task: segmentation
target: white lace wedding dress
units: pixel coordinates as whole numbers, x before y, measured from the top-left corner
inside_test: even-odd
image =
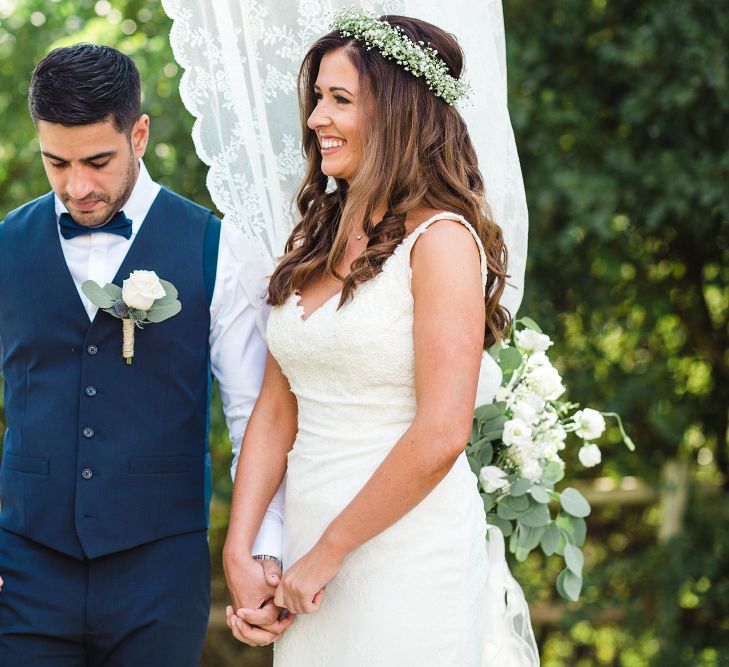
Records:
[[[483,250],[474,230],[458,215],[442,212],[413,231],[386,261],[381,274],[357,288],[353,299],[337,311],[338,294],[306,316],[294,293],[285,304],[272,310],[268,325],[268,345],[287,377],[298,402],[299,432],[288,459],[283,566],[292,564],[313,546],[329,523],[361,489],[415,417],[416,406],[414,380],[413,299],[411,288],[410,249],[435,219],[458,219],[472,231],[481,252],[483,280],[486,276]],[[483,665],[487,628],[485,517],[475,478],[463,453],[441,483],[417,506],[395,524],[352,553],[337,576],[329,583],[319,612],[300,616],[275,646],[275,667],[472,667]]]

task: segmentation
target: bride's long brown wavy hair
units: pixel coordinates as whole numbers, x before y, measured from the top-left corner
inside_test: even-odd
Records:
[[[493,221],[485,199],[484,185],[468,130],[458,111],[429,90],[426,83],[373,49],[369,50],[356,40],[333,31],[317,41],[306,54],[299,73],[298,82],[304,153],[308,161],[306,175],[296,197],[301,219],[289,237],[283,258],[271,277],[267,300],[272,305],[280,305],[311,280],[327,274],[344,281],[339,306],[351,299],[358,285],[374,278],[406,234],[405,220],[408,213],[422,207],[460,214],[473,225],[485,248],[488,272],[485,302],[486,322],[484,344],[486,348],[501,337],[510,322],[509,313],[498,303],[506,283],[507,252],[500,227]],[[342,48],[359,72],[362,103],[371,113],[363,114],[362,127],[363,159],[350,183],[337,178],[335,190],[327,192],[328,177],[322,173],[320,148],[315,134],[306,124],[317,103],[314,88],[323,55]],[[410,39],[423,42],[435,48],[455,78],[461,76],[464,56],[455,38],[432,24],[416,19],[391,15],[380,18],[393,26],[399,26]],[[354,222],[360,222],[369,238],[365,252],[354,260],[346,277],[335,271],[345,254],[348,232]],[[373,213],[385,206],[387,210],[381,221],[372,221]]]

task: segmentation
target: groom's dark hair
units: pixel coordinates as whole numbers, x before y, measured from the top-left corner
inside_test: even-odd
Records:
[[[132,59],[111,47],[85,43],[80,43],[72,46],[54,49],[38,63],[32,75],[29,92],[29,109],[34,124],[41,120],[65,126],[76,126],[92,124],[111,119],[118,132],[129,133],[141,114],[140,74]]]

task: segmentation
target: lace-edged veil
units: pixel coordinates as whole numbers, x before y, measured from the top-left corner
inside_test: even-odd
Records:
[[[503,231],[509,253],[509,284],[501,301],[514,317],[522,300],[527,249],[528,217],[522,175],[507,106],[505,38],[501,0],[451,0],[389,0],[356,2],[329,0],[162,0],[162,5],[173,22],[170,38],[175,58],[184,70],[180,90],[184,105],[195,118],[193,138],[197,154],[208,167],[207,186],[218,209],[224,214],[224,223],[238,227],[270,264],[281,254],[293,222],[292,202],[305,167],[301,153],[296,77],[301,59],[312,42],[327,32],[331,10],[358,4],[377,14],[399,14],[425,19],[456,35],[465,53],[466,75],[474,91],[469,101],[459,106],[476,149],[491,211]],[[503,554],[503,539],[499,530],[489,529],[490,587],[494,594],[491,614],[498,632],[490,634],[484,664],[517,667],[536,665],[540,663],[523,593],[508,571]],[[500,381],[496,364],[484,354],[477,404],[490,402]]]

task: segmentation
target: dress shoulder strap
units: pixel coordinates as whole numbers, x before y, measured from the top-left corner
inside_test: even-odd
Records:
[[[469,230],[475,241],[479,251],[481,263],[481,269],[482,287],[485,291],[487,275],[487,262],[485,252],[481,240],[473,226],[461,215],[451,212],[444,211],[436,214],[425,221],[417,227],[407,236],[403,242],[403,249],[408,257],[417,240],[428,228],[433,223],[439,220],[450,220],[459,222]]]

